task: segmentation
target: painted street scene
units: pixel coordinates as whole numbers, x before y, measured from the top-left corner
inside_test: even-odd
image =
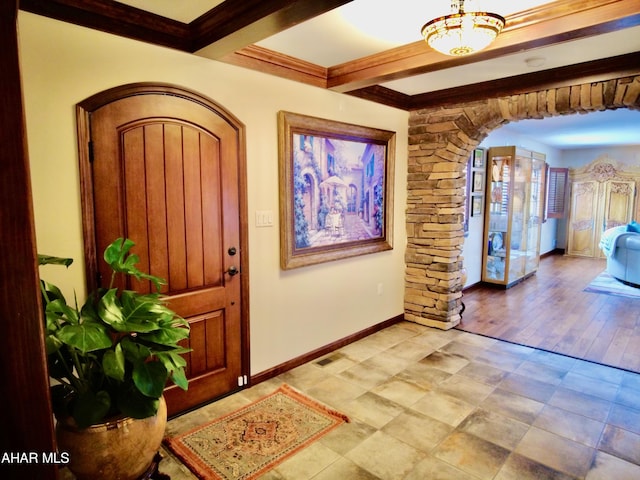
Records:
[[[296,248],[310,248],[377,238],[383,236],[384,216],[384,180],[386,153],[384,145],[334,139],[325,137],[293,134],[295,244]]]

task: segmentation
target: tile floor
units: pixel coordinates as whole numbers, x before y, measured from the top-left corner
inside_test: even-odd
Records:
[[[456,330],[444,331],[402,322],[268,381],[171,420],[167,428],[167,434],[176,434],[236,409],[270,392],[281,383],[286,383],[348,415],[352,419],[261,477],[265,480],[451,480],[493,479],[498,480],[560,479],[619,480],[640,479],[640,375]],[[160,470],[175,480],[196,478],[165,450]]]

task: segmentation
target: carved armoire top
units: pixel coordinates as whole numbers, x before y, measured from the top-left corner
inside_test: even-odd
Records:
[[[632,165],[621,162],[611,158],[607,154],[597,158],[588,164],[577,168],[569,168],[570,177],[572,181],[583,180],[595,180],[602,183],[611,180],[633,180],[640,183],[640,166]]]

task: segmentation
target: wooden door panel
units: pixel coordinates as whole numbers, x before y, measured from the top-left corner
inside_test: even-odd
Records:
[[[146,227],[148,251],[149,270],[152,274],[165,279],[169,279],[169,262],[166,254],[168,247],[167,237],[168,233],[167,220],[167,196],[166,192],[167,176],[164,168],[154,168],[152,162],[153,158],[162,158],[165,152],[163,137],[165,130],[162,124],[152,124],[144,127],[144,134],[145,164],[144,177],[148,186],[146,204],[140,206],[141,210],[145,208],[148,213],[145,219],[147,222]],[[167,292],[167,287],[163,287],[163,293]],[[143,232],[138,233],[143,236]],[[145,260],[148,255],[144,255]]]
[[[571,212],[569,224],[569,234],[568,251],[569,255],[594,256],[594,243],[596,216],[596,211],[598,192],[598,183],[593,181],[585,181],[583,182],[574,182],[572,186],[571,207]]]
[[[167,280],[161,291],[167,295],[169,306],[189,321],[192,329],[189,344],[193,351],[187,355],[189,384],[188,393],[171,386],[165,392],[170,415],[238,389],[238,379],[243,373],[240,275],[234,276],[224,274],[232,266],[241,271],[239,183],[239,137],[236,129],[204,106],[178,97],[151,94],[128,97],[107,104],[93,111],[91,118],[91,135],[94,149],[93,178],[97,251],[101,251],[114,239],[120,236],[131,238],[136,244],[133,250],[141,259],[140,268]],[[137,282],[127,286],[144,292],[153,289],[149,282]],[[109,275],[109,270],[100,264],[101,276]],[[235,256],[228,253],[230,247],[237,247]]]
[[[217,191],[210,189],[204,189],[202,193],[202,204],[211,206],[203,211],[203,244],[208,245],[210,248],[204,250],[205,256],[203,260],[204,268],[203,272],[205,285],[220,285],[223,280],[223,251],[224,247],[220,233],[220,229],[223,224],[221,199]],[[219,154],[220,146],[216,138],[208,136],[201,136],[202,165],[200,174],[202,185],[222,185],[220,169],[214,167],[220,164]]]
[[[183,151],[184,189],[184,216],[182,220],[185,225],[185,253],[189,252],[185,259],[187,267],[187,288],[196,288],[204,283],[203,271],[202,232],[203,226],[202,197],[201,189],[199,135],[192,129],[183,129],[182,144]]]
[[[191,292],[187,292],[180,294],[171,295],[168,299],[168,306],[175,311],[183,312],[183,315],[189,317],[203,314],[212,310],[219,310],[225,308],[227,301],[227,293],[223,287],[210,287]]]
[[[224,344],[225,338],[225,320],[222,312],[214,312],[203,315],[191,319],[191,335],[188,343],[189,347],[193,349],[188,355],[187,361],[188,369],[188,375],[193,378],[204,373],[225,369],[227,363],[226,360]]]
[[[635,196],[635,183],[632,181],[621,181],[613,180],[606,183],[605,188],[605,209],[604,230],[618,226],[625,225],[630,222],[633,217],[633,208]]]

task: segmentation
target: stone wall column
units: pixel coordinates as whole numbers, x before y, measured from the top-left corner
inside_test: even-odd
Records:
[[[406,266],[405,319],[421,324],[446,329],[451,328],[459,323],[462,297],[461,258],[464,235],[463,228],[466,187],[466,164],[469,154],[477,143],[466,136],[456,122],[465,115],[461,109],[451,109],[434,112],[423,110],[411,112],[410,118],[409,139],[407,228],[408,242],[405,258]]]

